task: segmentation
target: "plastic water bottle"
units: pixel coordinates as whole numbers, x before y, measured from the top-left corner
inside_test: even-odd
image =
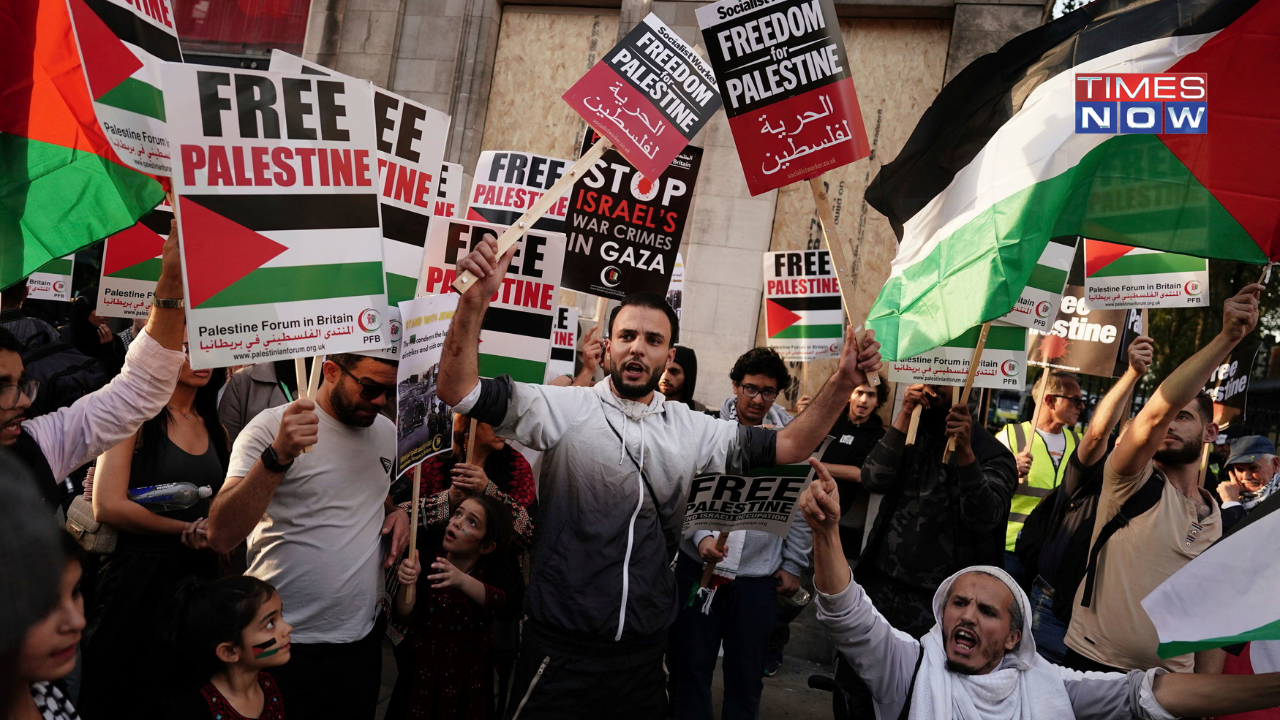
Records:
[[[127,490],[129,499],[146,507],[153,512],[165,512],[189,508],[193,506],[202,499],[208,499],[213,493],[209,486],[197,487],[191,483],[181,482],[156,485]]]

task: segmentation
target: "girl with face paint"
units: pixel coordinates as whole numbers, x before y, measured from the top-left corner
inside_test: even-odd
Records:
[[[169,720],[282,720],[285,716],[281,694],[268,669],[281,666],[290,659],[291,625],[284,619],[281,598],[270,584],[249,576],[234,576],[211,583],[190,582],[180,587],[174,601],[173,634],[169,641],[185,666],[191,668],[197,681],[192,690],[178,696],[168,716]]]
[[[508,555],[513,522],[507,505],[490,495],[477,495],[464,498],[454,509],[446,524],[419,528],[429,536],[421,546],[430,561],[425,571],[417,556],[403,560],[396,573],[400,586],[395,595],[394,612],[405,628],[404,638],[395,648],[400,670],[386,717],[439,718],[484,718],[493,695],[491,638],[494,620],[508,618],[520,610],[518,568]],[[415,603],[406,602],[405,588],[416,587]]]

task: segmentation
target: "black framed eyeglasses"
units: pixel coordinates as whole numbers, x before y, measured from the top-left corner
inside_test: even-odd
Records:
[[[340,364],[334,363],[343,373],[355,381],[360,387],[359,395],[361,399],[370,402],[376,399],[381,395],[385,397],[388,401],[394,400],[397,389],[395,386],[388,386],[367,382],[356,377]]]
[[[1063,399],[1073,404],[1078,409],[1083,409],[1085,406],[1085,402],[1083,398],[1079,397],[1066,396],[1053,394],[1051,394],[1047,397]]]
[[[745,395],[749,398],[753,398],[760,396],[767,401],[772,401],[778,396],[778,390],[775,388],[760,388],[752,384],[744,384],[739,385]]]
[[[26,396],[30,401],[34,401],[40,386],[39,381],[29,379],[25,379],[17,383],[0,386],[0,410],[11,410],[18,404],[22,395]]]

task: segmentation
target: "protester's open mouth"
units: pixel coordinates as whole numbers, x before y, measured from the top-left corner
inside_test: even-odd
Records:
[[[967,656],[978,646],[978,637],[971,631],[964,628],[957,628],[953,633],[952,642],[953,646],[959,654]]]
[[[639,381],[646,375],[646,368],[642,363],[635,361],[630,361],[623,365],[623,378],[628,381]]]
[[[25,420],[25,415],[19,415],[0,427],[0,438],[6,441],[12,441],[16,439],[21,432],[21,423]]]
[[[456,533],[451,529],[446,531],[445,535],[445,539],[451,542],[456,541]]]

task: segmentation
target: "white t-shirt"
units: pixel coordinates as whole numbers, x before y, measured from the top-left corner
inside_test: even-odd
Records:
[[[317,407],[320,422],[317,442],[310,452],[299,456],[283,477],[261,520],[248,537],[248,574],[272,584],[282,597],[284,617],[294,626],[292,641],[300,643],[348,643],[361,639],[373,629],[382,587],[381,528],[385,518],[384,504],[389,488],[389,470],[396,451],[394,423],[380,415],[368,429],[344,425]],[[285,406],[277,406],[259,413],[236,438],[227,476],[244,477],[276,435]]]
[[[1049,433],[1042,430],[1036,430],[1044,442],[1056,469],[1061,463],[1066,447],[1066,439],[1065,434],[1061,429],[1056,433]]]

